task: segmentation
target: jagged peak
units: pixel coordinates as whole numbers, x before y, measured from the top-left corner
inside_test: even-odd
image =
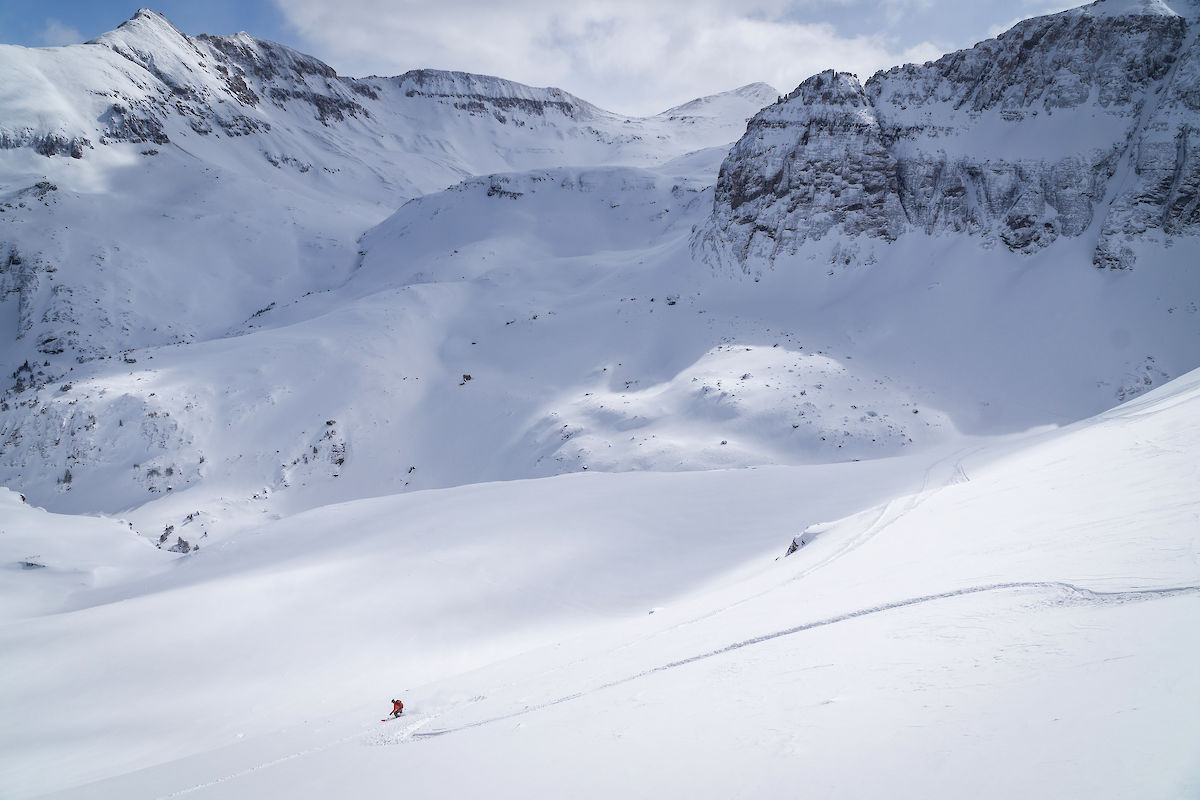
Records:
[[[779,102],[775,102],[778,96],[759,110],[750,121],[750,126],[773,125],[783,122],[806,125],[818,120],[837,120],[841,124],[851,124],[857,126],[876,127],[878,123],[873,103],[857,76],[852,73],[829,69],[808,78]]]
[[[90,40],[88,44],[106,47],[130,61],[152,72],[173,86],[187,84],[187,74],[192,71],[192,66],[201,56],[192,39],[178,29],[163,14],[143,7],[135,15],[115,29]]]
[[[197,77],[206,71],[206,54],[200,47],[198,41],[180,31],[163,14],[143,7],[115,30],[102,34],[87,44],[106,48],[153,75],[177,93],[190,96],[194,91]]]
[[[857,76],[852,73],[829,69],[810,77],[797,86],[785,99],[789,101],[799,98],[804,105],[813,105],[864,106],[870,104]]]
[[[141,40],[148,42],[168,40],[174,42],[185,41],[189,38],[171,23],[163,14],[148,8],[139,8],[131,18],[121,24],[114,30],[101,34],[88,42],[89,44],[116,45],[129,45]]]
[[[125,24],[140,19],[149,21],[158,24],[165,24],[175,29],[174,25],[162,13],[146,7],[140,7],[134,14]]]
[[[1042,20],[1069,17],[1112,18],[1135,17],[1180,17],[1193,20],[1200,19],[1200,0],[1096,0],[1090,3],[1058,12],[1031,17],[1016,24],[1013,29],[1022,28]]]

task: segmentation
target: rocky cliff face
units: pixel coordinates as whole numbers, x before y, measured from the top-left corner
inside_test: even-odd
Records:
[[[997,38],[923,65],[907,65],[875,74],[863,85],[852,75],[831,71],[809,78],[783,100],[756,115],[722,167],[712,219],[700,232],[696,244],[708,254],[752,273],[812,242],[825,242],[831,262],[861,260],[871,241],[892,241],[907,232],[964,233],[978,236],[982,244],[1031,253],[1063,237],[1094,236],[1094,264],[1106,268],[1130,268],[1135,262],[1138,243],[1200,233],[1200,156],[1197,151],[1200,122],[1200,3],[1184,0],[1167,5],[1157,0],[1104,0],[1082,8],[1022,22]]]

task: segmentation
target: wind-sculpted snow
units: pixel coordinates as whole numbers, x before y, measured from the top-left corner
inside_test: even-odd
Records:
[[[753,273],[808,246],[833,264],[870,262],[877,249],[869,240],[893,241],[905,232],[972,234],[985,246],[1001,245],[1021,254],[1037,251],[1060,239],[1100,234],[1091,259],[1099,267],[1128,268],[1136,263],[1134,240],[1164,244],[1173,236],[1196,236],[1199,171],[1194,133],[1198,124],[1196,35],[1200,19],[1194,0],[1178,0],[1179,15],[1161,3],[1127,4],[1104,0],[1091,6],[1022,22],[994,39],[923,65],[909,64],[875,74],[861,86],[854,76],[830,71],[806,80],[782,102],[757,114],[721,169],[713,217],[701,234],[698,246],[715,257]],[[834,232],[869,242],[855,247],[839,246]]]

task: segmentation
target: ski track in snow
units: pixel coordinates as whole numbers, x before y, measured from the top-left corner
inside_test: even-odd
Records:
[[[836,551],[820,561],[803,569],[788,581],[793,582],[811,574],[859,548],[897,521],[926,502],[930,498],[945,488],[968,480],[963,464],[966,459],[980,451],[982,446],[957,451],[929,466],[924,473],[921,490],[913,494],[894,499],[885,504],[877,518],[860,533]],[[949,476],[940,480],[935,488],[930,488],[936,471],[952,459],[954,463]]]
[[[366,746],[398,745],[452,734],[518,718],[648,677],[785,637],[865,617],[920,605],[974,595],[1001,592],[1056,592],[1060,597],[1046,601],[1053,605],[1118,605],[1184,595],[1200,595],[1200,585],[1106,592],[1092,590],[1063,581],[1035,581],[999,583],[970,587],[884,603],[735,642],[720,648],[673,661],[584,690],[508,713],[452,727],[422,732],[422,728],[434,722],[441,714],[432,714],[415,718],[413,723],[393,733],[357,732],[255,765],[207,782],[158,796],[157,800],[167,800],[210,788],[290,761],[356,741]]]
[[[980,451],[982,447],[958,450],[932,463],[924,472],[921,489],[912,494],[893,499],[884,504],[873,521],[836,550],[815,563],[805,567],[779,584],[748,596],[732,604],[680,623],[673,628],[682,628],[696,623],[758,598],[785,585],[802,579],[825,567],[870,541],[887,528],[945,488],[969,480],[962,464],[966,459]],[[950,476],[940,480],[931,488],[935,472],[952,459],[954,463]]]
[[[802,579],[864,545],[888,527],[943,489],[970,480],[963,466],[963,461],[985,448],[974,447],[957,450],[935,461],[924,470],[921,487],[917,492],[894,499],[882,505],[877,516],[873,520],[838,549],[786,579],[731,603],[679,622],[660,631],[646,634],[608,650],[610,656],[634,648],[655,637],[673,631],[684,629],[706,620],[720,615],[772,592],[786,585]],[[954,465],[949,475],[933,485],[935,472],[953,459]],[[566,662],[550,671],[557,672],[568,670],[590,659],[590,656]],[[436,733],[427,733],[420,736],[439,735]],[[556,701],[563,702],[576,696]]]
[[[1112,605],[1200,593],[1199,585],[1107,592],[1091,590],[1065,581],[997,582],[879,604],[738,641],[717,649],[673,661],[586,689],[512,712],[452,727],[425,731],[442,714],[432,714],[417,718],[405,727],[380,733],[361,731],[270,760],[211,781],[160,796],[158,800],[182,796],[233,780],[302,757],[356,741],[366,746],[390,746],[443,736],[518,718],[645,678],[777,639],[865,617],[905,608],[979,594],[1022,591],[1059,593],[1060,597],[1046,601],[1052,604]],[[962,463],[981,448],[957,450],[926,468],[920,491],[886,502],[872,521],[835,551],[819,561],[804,568],[780,584],[737,602],[672,626],[669,630],[690,626],[809,575],[862,546],[946,487],[969,480]],[[935,474],[949,463],[953,465],[946,476],[935,480]],[[615,649],[621,650],[633,645],[628,643]]]
[[[1053,605],[1115,605],[1190,594],[1200,594],[1200,586],[1192,585],[1154,589],[1101,592],[1059,581],[1011,582],[971,587],[885,603],[735,642],[721,648],[674,661],[600,685],[590,690],[574,693],[543,703],[529,706],[518,711],[450,728],[414,733],[404,741],[441,736],[516,718],[631,682],[657,673],[675,669],[758,644],[863,617],[914,606],[973,595],[1009,591],[1054,591],[1063,595]]]

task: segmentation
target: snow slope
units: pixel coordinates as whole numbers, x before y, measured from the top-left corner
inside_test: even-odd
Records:
[[[187,38],[149,11],[89,46],[5,53],[80,103],[76,73],[91,76],[86,102],[141,108],[139,122],[104,131],[63,115],[35,130],[92,142],[80,158],[38,155],[32,143],[0,151],[13,179],[1,219],[4,298],[0,312],[18,331],[2,355],[13,384],[0,401],[0,481],[54,511],[123,514],[150,540],[175,547],[248,520],[393,492],[591,470],[667,470],[827,462],[887,456],[945,442],[960,433],[1004,433],[1080,419],[1194,368],[1200,360],[1200,277],[1195,236],[1139,244],[1141,269],[1109,275],[1089,269],[1093,238],[1062,236],[1031,253],[981,247],[972,235],[912,232],[893,242],[837,230],[756,277],[711,267],[691,249],[721,229],[719,142],[770,92],[761,84],[686,104],[645,121],[618,119],[564,93],[475,75],[421,71],[389,79],[345,79],[297,52],[246,36]],[[11,104],[32,115],[32,94],[13,88]],[[159,128],[168,144],[128,139]],[[186,519],[206,522],[190,539],[179,534]],[[762,114],[793,110],[801,93]]]
[[[0,363],[11,380],[0,403],[0,473],[4,484],[28,490],[39,504],[70,511],[110,511],[132,507],[214,471],[213,448],[195,427],[238,418],[262,399],[258,382],[229,384],[243,398],[230,407],[212,401],[212,388],[227,383],[225,376],[144,391],[147,363],[198,345],[220,351],[219,374],[258,358],[234,339],[263,326],[265,314],[286,305],[327,312],[334,306],[311,300],[344,285],[359,263],[357,238],[412,196],[441,189],[475,173],[570,164],[655,163],[731,141],[772,90],[763,83],[695,101],[683,112],[644,119],[621,118],[556,89],[538,89],[487,76],[421,70],[392,78],[347,79],[311,57],[249,36],[187,38],[159,15],[144,10],[119,28],[86,45],[58,48],[0,48],[8,83],[1,90],[0,177],[0,322],[12,336],[0,344]],[[293,419],[276,448],[293,459],[323,433]],[[248,476],[220,475],[246,488],[282,485],[279,463]],[[72,395],[75,384],[93,390]]]
[[[240,543],[177,563],[168,573],[77,594],[64,612],[5,625],[5,685],[24,688],[5,697],[5,718],[25,721],[6,736],[3,773],[16,797],[80,785],[63,797],[248,797],[269,794],[366,796],[398,780],[415,796],[568,794],[584,797],[678,794],[780,796],[802,776],[809,790],[853,795],[1181,797],[1200,789],[1195,750],[1200,651],[1187,631],[1200,612],[1200,499],[1196,496],[1200,373],[1193,373],[1122,407],[1064,430],[949,452],[940,459],[862,462],[842,466],[676,474],[587,475],[468,487],[330,507],[270,524]],[[380,724],[386,697],[405,698],[405,718]],[[806,546],[781,559],[785,544],[806,528]]]
[[[1188,145],[1166,160],[1161,144],[1188,126],[1195,15],[1112,1],[1029,22],[974,53],[899,71],[927,77],[1050,29],[1064,35],[1098,25],[1133,49],[1184,54],[1150,77],[1131,69],[1143,105],[1120,103],[1072,147],[1125,147],[1097,204],[1130,221],[1168,196],[1181,224],[1167,236],[1128,234],[1137,269],[1095,270],[1102,215],[1076,230],[1049,204],[1028,218],[1057,232],[1028,248],[951,224],[871,236],[888,203],[854,204],[892,153],[876,147],[867,94],[832,72],[813,79],[752,122],[745,144],[777,115],[809,127],[767,126],[788,148],[726,147],[774,91],[760,84],[691,102],[644,120],[619,118],[560,91],[448,71],[347,80],[312,58],[248,36],[187,38],[150,11],[84,47],[0,50],[9,80],[0,96],[0,321],[13,335],[0,346],[0,537],[0,788],[4,797],[367,796],[397,784],[415,796],[787,796],[1012,797],[1185,797],[1200,794],[1195,641],[1200,562],[1197,410],[1200,394],[1200,244],[1190,227],[1189,178],[1162,185],[1163,168],[1191,176]],[[815,180],[777,183],[781,228],[742,219],[750,236],[812,224],[821,235],[773,253],[760,271],[710,256],[740,245],[728,218],[730,163],[746,156],[747,176],[778,157]],[[1029,120],[956,110],[937,92],[924,98],[933,121],[962,123],[996,186],[1018,187],[1032,173],[1002,150],[1082,128],[1095,97]],[[995,71],[976,87],[1011,97],[1059,97],[1070,75]],[[837,202],[789,221],[800,183]],[[936,125],[897,149],[914,152],[958,135]],[[1011,196],[999,219],[1045,192],[1044,175]],[[375,722],[399,694],[410,709],[401,721]],[[1111,143],[1123,125],[1141,138]]]
[[[1108,407],[1194,366],[1200,343],[1200,276],[1186,260],[1195,243],[1180,242],[1153,272],[1107,273],[1086,267],[1087,250],[1068,240],[1031,255],[979,250],[968,238],[898,241],[869,268],[767,273],[757,282],[713,274],[690,259],[691,230],[706,218],[716,153],[649,168],[563,168],[480,177],[411,201],[361,239],[359,261],[338,287],[264,307],[230,336],[137,350],[80,365],[10,410],[4,463],[13,486],[53,511],[121,513],[153,541],[172,526],[166,545],[176,544],[188,515],[200,515],[204,534],[237,529],[243,521],[395,492],[590,470],[680,470],[832,462],[891,456],[951,441],[961,433],[1001,433],[1062,424]]]

